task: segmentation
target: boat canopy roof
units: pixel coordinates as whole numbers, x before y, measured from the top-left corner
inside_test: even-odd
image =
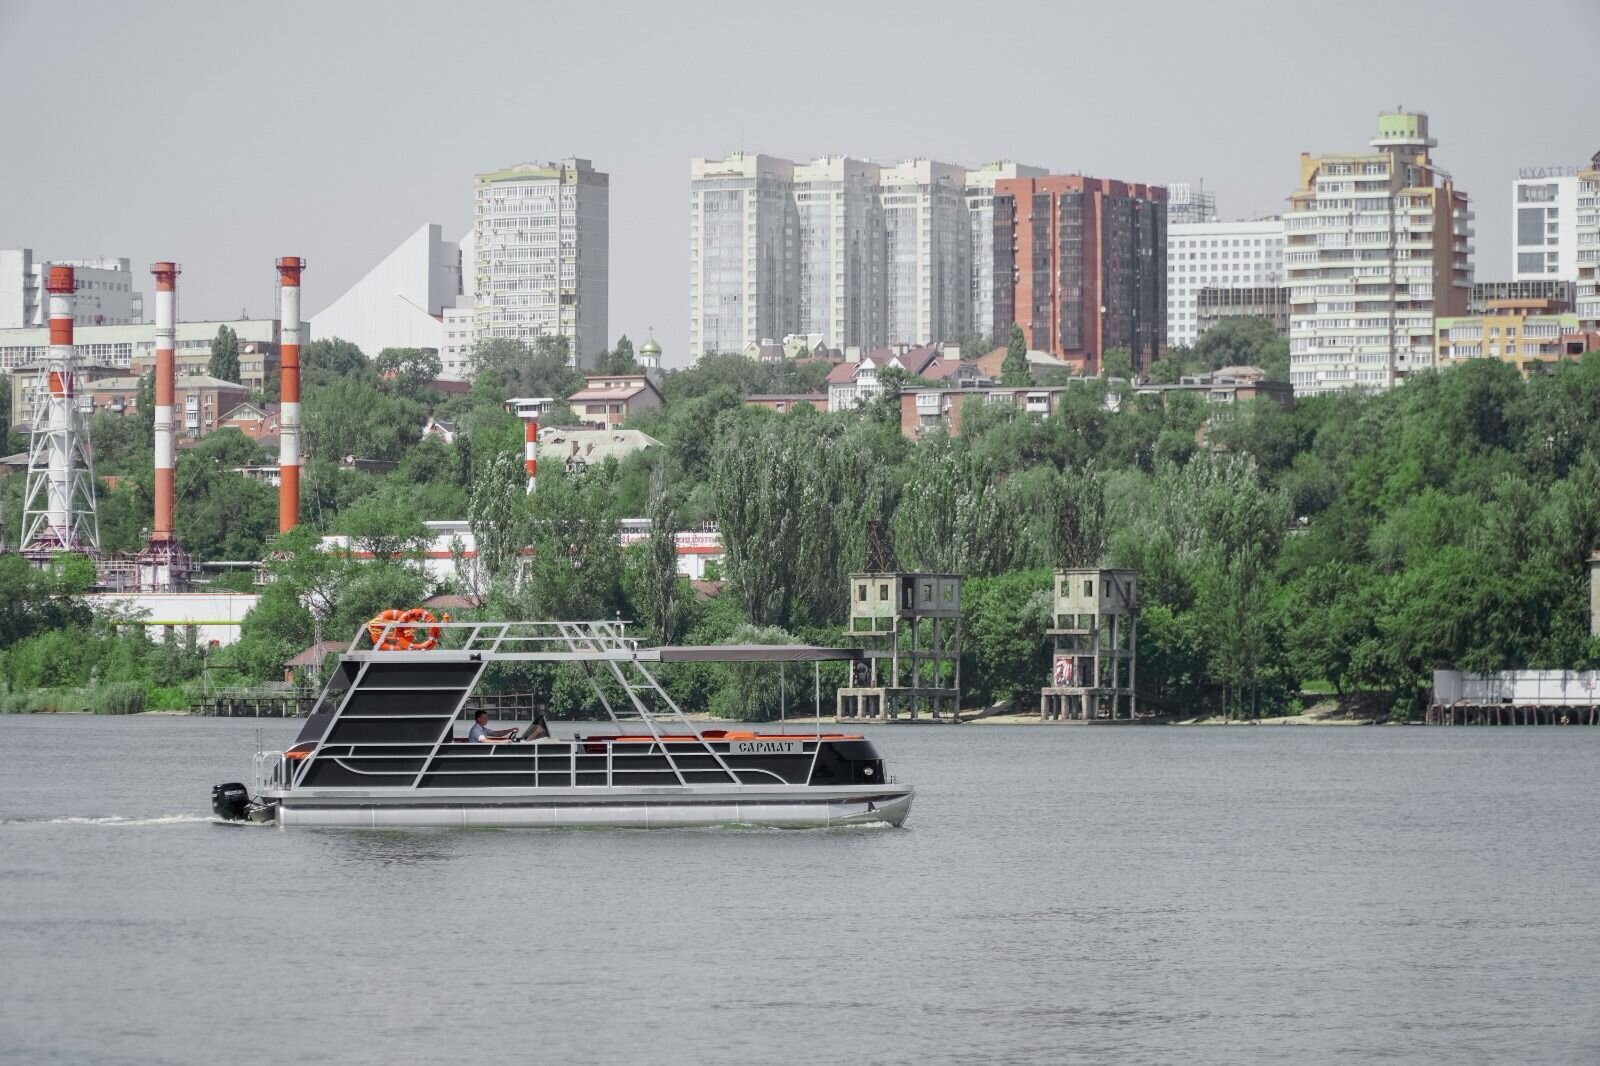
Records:
[[[693,646],[666,646],[647,650],[655,652],[659,662],[679,662],[722,661],[757,662],[853,661],[863,658],[862,649],[838,647],[822,647],[806,645],[724,644]]]

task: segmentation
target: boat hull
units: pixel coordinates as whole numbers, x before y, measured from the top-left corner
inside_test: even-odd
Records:
[[[901,825],[908,816],[914,792],[909,786],[887,785],[866,790],[807,786],[766,790],[746,795],[685,789],[568,789],[511,790],[494,790],[498,795],[447,795],[457,790],[396,790],[394,794],[341,795],[332,790],[294,790],[267,797],[275,801],[277,824],[287,827],[368,828],[673,828],[730,826],[805,828],[874,824]]]

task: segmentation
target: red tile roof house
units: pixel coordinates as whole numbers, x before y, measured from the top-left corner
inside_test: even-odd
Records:
[[[827,379],[829,411],[849,410],[874,400],[882,390],[880,371],[890,368],[901,370],[911,377],[974,385],[982,378],[975,365],[959,358],[958,349],[933,344],[915,347],[883,348],[867,354],[858,362],[837,364],[830,372]]]
[[[629,418],[647,411],[660,408],[663,403],[661,394],[643,373],[626,375],[594,375],[585,377],[586,386],[566,398],[572,410],[586,426],[607,429],[619,427]]]

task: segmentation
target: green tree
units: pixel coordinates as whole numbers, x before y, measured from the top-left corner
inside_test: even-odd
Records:
[[[226,325],[220,325],[211,346],[207,372],[210,376],[226,381],[237,383],[240,379],[241,371],[238,342],[236,332]]]
[[[651,477],[649,511],[651,531],[643,547],[639,603],[641,614],[659,641],[665,644],[676,643],[689,616],[686,581],[679,574],[676,541],[677,526],[676,517],[666,485],[664,467],[658,463]]]
[[[1107,349],[1103,354],[1101,360],[1101,377],[1109,379],[1118,379],[1127,380],[1132,378],[1133,374],[1132,356],[1128,349],[1121,347]]]
[[[395,390],[400,396],[419,402],[429,398],[432,384],[442,372],[442,363],[436,350],[431,348],[385,348],[379,353],[375,366],[379,375],[392,382]]]
[[[637,363],[634,347],[630,339],[625,334],[618,339],[616,348],[599,354],[596,361],[595,372],[603,375],[607,374],[616,375],[639,373],[641,369]]]
[[[489,579],[512,575],[512,566],[520,549],[528,543],[530,523],[529,501],[525,493],[525,477],[520,453],[503,451],[496,454],[475,477],[469,500],[468,519],[475,538],[478,562]],[[541,487],[548,480],[541,475]]]
[[[1010,387],[1023,387],[1031,384],[1031,371],[1026,357],[1027,343],[1020,325],[1012,324],[1007,345],[1007,353],[1001,368],[1001,384]]]

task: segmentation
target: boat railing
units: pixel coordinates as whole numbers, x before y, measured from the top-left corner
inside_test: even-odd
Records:
[[[253,794],[260,795],[265,789],[277,790],[290,788],[292,780],[291,767],[283,751],[260,751],[255,754],[253,764]]]
[[[412,652],[442,651],[475,653],[497,658],[583,658],[604,659],[631,658],[639,653],[639,642],[627,634],[628,623],[619,619],[584,621],[527,621],[505,622],[464,621],[410,622],[391,620],[377,630],[360,629],[347,650],[354,653],[395,645],[403,635]]]
[[[347,771],[370,779],[373,786],[422,787],[425,780],[445,780],[467,787],[478,777],[525,779],[529,785],[610,786],[668,785],[686,787],[701,784],[798,784],[808,780],[822,738],[796,734],[789,737],[772,736],[765,739],[793,741],[791,754],[808,758],[801,780],[790,781],[771,769],[741,765],[736,768],[724,759],[726,742],[707,741],[697,736],[668,736],[658,740],[619,741],[608,738],[576,738],[569,741],[547,740],[469,746],[443,745],[443,761],[438,756],[428,757],[425,767],[415,771],[392,770],[397,744],[379,756],[333,751],[323,755]],[[275,775],[291,772],[267,766],[264,775],[270,789]],[[661,781],[662,774],[671,774],[671,781]],[[714,753],[717,757],[706,761],[703,756]]]

